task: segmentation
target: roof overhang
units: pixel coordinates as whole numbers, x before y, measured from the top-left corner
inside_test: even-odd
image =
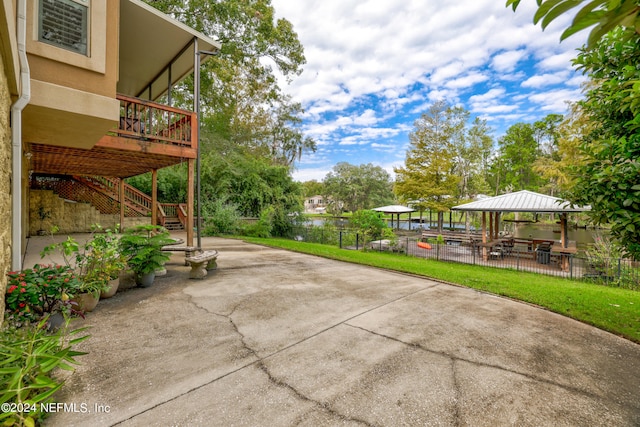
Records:
[[[119,57],[119,79],[117,89],[118,93],[155,100],[166,92],[169,84],[174,85],[193,71],[195,60],[195,48],[190,48],[196,40],[198,51],[217,52],[222,45],[205,35],[171,18],[149,5],[138,0],[121,0],[120,8]],[[200,55],[201,63],[207,59],[208,55]]]
[[[568,201],[555,197],[525,190],[488,198],[450,208],[453,210],[466,211],[501,212],[525,212],[548,213],[565,213],[590,211],[592,207],[588,206],[582,207],[573,205]]]

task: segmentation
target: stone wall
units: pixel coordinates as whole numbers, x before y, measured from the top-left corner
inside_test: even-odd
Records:
[[[10,117],[11,100],[8,88],[8,83],[2,56],[0,54],[0,294],[2,297],[0,300],[0,325],[4,317],[4,298],[7,282],[7,273],[11,267],[12,224],[11,225],[12,211],[11,186],[12,165],[11,158],[12,145],[11,140]]]
[[[89,204],[66,200],[61,198],[51,190],[32,190],[30,192],[29,218],[31,234],[36,235],[40,231],[48,233],[54,225],[59,228],[58,234],[90,232],[93,225],[98,224],[103,228],[114,228],[119,222],[119,215],[109,215],[103,214]],[[125,218],[125,227],[141,224],[150,224],[150,218],[145,217]]]

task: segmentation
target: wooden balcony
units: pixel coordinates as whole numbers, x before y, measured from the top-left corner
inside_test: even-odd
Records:
[[[123,178],[137,175],[196,158],[197,154],[197,115],[193,112],[119,94],[117,98],[120,102],[120,120],[116,127],[106,135],[90,150],[76,148],[33,143],[31,147],[32,158],[31,170],[37,173],[118,177]]]

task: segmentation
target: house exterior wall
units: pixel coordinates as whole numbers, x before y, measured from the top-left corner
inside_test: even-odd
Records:
[[[11,157],[11,131],[9,125],[9,117],[11,102],[11,98],[8,89],[8,82],[5,70],[5,60],[0,56],[0,161],[0,293],[3,297],[0,301],[0,323],[4,317],[4,295],[6,290],[7,278],[7,274],[11,265],[11,247],[12,237],[11,232],[12,228],[11,223],[12,214],[11,189],[11,174],[12,170]]]
[[[0,300],[0,325],[4,318],[4,298],[7,282],[7,274],[11,267],[12,243],[12,200],[11,193],[12,171],[12,146],[10,122],[10,114],[11,106],[17,92],[17,78],[19,71],[17,64],[17,52],[14,0],[0,0],[0,295],[4,296]]]
[[[23,137],[27,142],[84,148],[90,149],[110,130],[117,125],[120,105],[116,98],[116,89],[118,77],[119,1],[112,1],[95,0],[90,2],[89,54],[85,55],[38,41],[38,1],[29,1],[27,13],[27,50],[31,76],[32,96],[29,104],[24,111]]]

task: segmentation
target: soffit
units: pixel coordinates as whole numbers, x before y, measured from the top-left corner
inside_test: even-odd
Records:
[[[118,92],[130,96],[140,96],[149,99],[156,99],[166,92],[169,80],[169,72],[164,68],[174,60],[171,69],[171,84],[175,84],[194,70],[194,49],[190,46],[194,39],[198,39],[198,51],[218,51],[221,45],[207,36],[171,18],[139,0],[121,0],[120,8],[119,73]],[[152,83],[151,96],[144,90]],[[207,59],[208,55],[201,55],[201,63]]]

